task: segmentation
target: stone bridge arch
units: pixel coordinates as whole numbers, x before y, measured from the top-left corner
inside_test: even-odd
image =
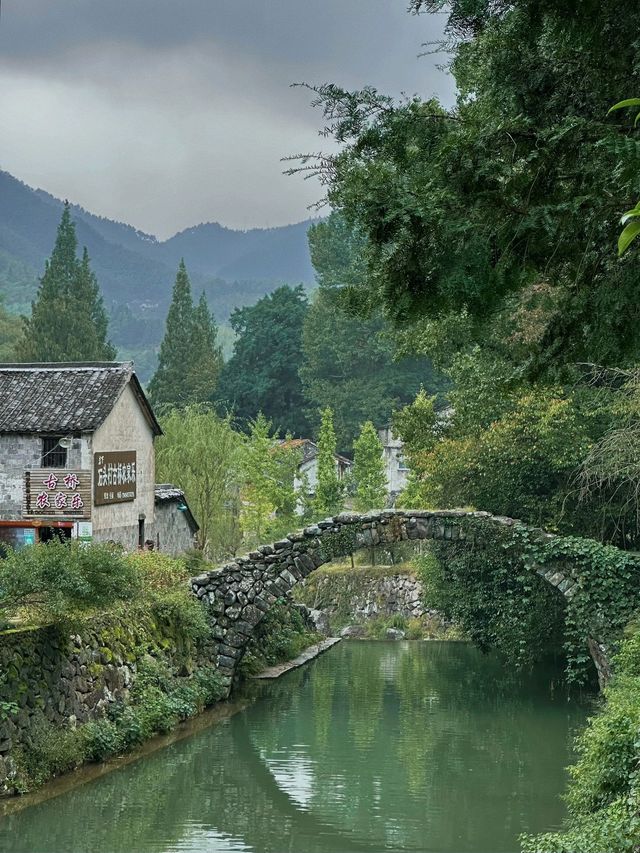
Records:
[[[529,540],[543,544],[556,537],[540,529],[528,527],[517,520],[484,512],[456,510],[398,510],[371,511],[365,514],[343,513],[306,527],[272,544],[266,544],[226,565],[191,579],[192,591],[209,605],[216,646],[214,650],[217,667],[230,689],[235,672],[256,627],[273,604],[313,571],[336,557],[346,556],[356,550],[373,546],[416,540],[460,541],[471,539],[479,529],[511,529],[514,534],[526,532]],[[579,589],[568,565],[541,566],[525,561],[526,568],[540,575],[569,600]],[[590,641],[590,650],[602,684],[610,674],[604,649],[595,641]],[[465,525],[465,520],[475,522]]]

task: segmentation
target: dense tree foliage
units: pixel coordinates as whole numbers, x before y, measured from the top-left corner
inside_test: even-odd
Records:
[[[416,506],[452,507],[473,505],[497,514],[524,519],[530,523],[549,528],[573,529],[576,499],[567,503],[573,476],[590,448],[590,442],[584,419],[571,397],[566,397],[560,389],[535,388],[512,398],[512,408],[482,429],[472,432],[458,429],[455,413],[443,436],[429,439],[429,431],[416,445],[409,440],[409,453],[413,469],[419,479],[419,485],[412,481],[408,502]],[[405,423],[409,413],[404,411]]]
[[[98,361],[114,359],[116,352],[107,339],[107,317],[96,279],[90,268],[86,247],[80,262],[77,257],[77,241],[74,223],[71,218],[69,205],[65,203],[52,254],[46,265],[32,309],[31,317],[24,319],[23,334],[16,347],[17,358],[22,361]]]
[[[350,94],[333,86],[319,87],[318,97],[335,137],[344,144],[342,152],[320,163],[332,205],[365,239],[360,258],[367,279],[350,285],[354,301],[380,302],[398,324],[468,312],[473,334],[479,336],[509,302],[512,309],[538,291],[534,306],[521,306],[527,320],[535,312],[538,335],[528,354],[531,371],[579,360],[615,363],[637,357],[637,337],[632,331],[638,313],[637,268],[631,257],[618,261],[614,250],[620,213],[634,205],[638,191],[637,142],[629,136],[630,121],[622,114],[606,119],[613,93],[629,91],[637,63],[638,8],[631,2],[585,2],[548,2],[521,0],[515,3],[453,2],[448,20],[452,66],[459,92],[456,108],[447,112],[437,103],[412,99],[398,104],[370,90]],[[444,8],[440,2],[416,5]]]
[[[0,296],[10,310],[14,313],[26,314],[31,308],[31,303],[37,293],[38,279],[36,270],[28,264],[22,262],[0,247]]]
[[[413,98],[396,103],[369,88],[351,93],[329,84],[315,88],[316,103],[323,108],[328,130],[342,145],[340,152],[313,163],[325,181],[344,249],[329,239],[316,241],[314,263],[329,270],[321,284],[336,289],[341,303],[362,316],[381,308],[394,324],[401,353],[429,355],[450,380],[451,417],[424,432],[404,435],[414,467],[411,501],[469,504],[609,539],[628,547],[636,541],[629,518],[611,520],[620,510],[613,482],[608,488],[584,490],[574,477],[585,457],[615,429],[620,405],[588,379],[579,363],[631,365],[640,354],[634,327],[640,304],[637,295],[638,269],[632,254],[618,260],[615,250],[619,215],[634,204],[638,193],[638,146],[630,116],[621,111],[606,117],[615,95],[634,86],[640,13],[631,3],[590,3],[580,5],[532,0],[480,2],[415,2],[414,11],[448,11],[446,45],[459,92],[454,109]]]
[[[288,533],[295,527],[296,496],[294,487],[295,477],[300,458],[299,452],[287,442],[280,442],[272,434],[270,422],[260,413],[257,418],[249,424],[249,433],[244,442],[242,453],[243,484],[241,494],[240,523],[246,544],[255,546]]]
[[[302,330],[308,306],[303,287],[282,286],[253,306],[237,309],[231,316],[231,325],[237,336],[232,357],[224,367],[215,396],[218,406],[232,411],[243,426],[262,412],[277,430],[290,432],[294,435],[304,437],[309,433],[301,381],[298,373],[302,357]]]
[[[443,378],[435,375],[430,360],[424,357],[398,357],[391,327],[378,309],[357,315],[347,309],[341,294],[345,286],[357,280],[359,275],[357,249],[360,244],[340,217],[334,215],[310,228],[309,237],[312,258],[320,286],[305,321],[303,335],[303,361],[300,370],[311,423],[317,428],[320,411],[327,406],[333,409],[339,449],[350,453],[352,443],[363,421],[370,420],[379,427],[388,423],[392,410],[411,401],[422,384],[433,393],[443,388]]]
[[[334,412],[336,433],[340,450],[349,453],[361,423],[365,420],[373,420],[379,427],[387,423],[393,410],[409,402],[414,397],[422,382],[429,382],[432,373],[427,359],[405,359],[395,363],[393,343],[385,333],[386,325],[381,317],[359,318],[342,309],[330,292],[321,287],[311,305],[305,322],[302,341],[304,358],[300,370],[307,406],[308,417],[314,428],[318,427],[320,410],[329,406]]]
[[[16,322],[16,318],[7,312],[0,298],[0,362],[11,362],[15,357],[16,346],[20,337],[20,327]]]
[[[217,328],[203,293],[198,305],[194,307],[190,280],[183,259],[179,266],[173,290],[173,296],[167,317],[164,337],[160,347],[158,367],[149,385],[149,395],[155,405],[185,405],[202,402],[209,399],[215,388],[222,365],[222,356],[217,340]]]
[[[174,483],[184,490],[187,500],[200,526],[199,545],[213,558],[234,553],[241,540],[238,523],[240,490],[242,483],[242,437],[234,431],[229,418],[221,418],[203,406],[193,405],[170,411],[162,420],[163,436],[157,441],[156,460],[157,481]]]

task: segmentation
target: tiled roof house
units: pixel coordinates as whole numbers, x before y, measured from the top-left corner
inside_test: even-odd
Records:
[[[100,541],[113,540],[131,550],[151,538],[158,540],[161,532],[156,528],[155,460],[154,440],[162,431],[130,362],[0,364],[0,540],[15,546],[71,535]]]

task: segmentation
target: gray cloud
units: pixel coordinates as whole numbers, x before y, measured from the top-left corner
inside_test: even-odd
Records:
[[[313,183],[282,176],[281,156],[326,145],[316,137],[321,117],[308,108],[309,94],[288,85],[297,81],[334,81],[351,88],[371,84],[396,96],[402,91],[452,99],[452,80],[437,70],[433,58],[416,59],[422,43],[440,37],[442,17],[410,17],[399,0],[112,0],[5,0],[0,28],[0,166],[24,180],[73,199],[91,210],[164,235],[199,221],[217,220],[232,226],[271,225],[300,220],[321,192]]]

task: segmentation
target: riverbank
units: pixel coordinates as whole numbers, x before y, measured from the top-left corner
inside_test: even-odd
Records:
[[[223,688],[201,698],[210,700],[208,705],[189,704],[200,671],[196,668],[190,676],[175,679],[165,667],[162,685],[155,683],[151,696],[140,697],[139,692],[131,682],[118,695],[118,702],[130,697],[132,704],[117,711],[105,703],[102,707],[105,714],[94,721],[70,727],[62,722],[38,731],[28,750],[21,749],[16,753],[15,776],[5,778],[6,791],[0,801],[0,817],[42,802],[122,768],[226,719],[244,709],[252,700],[249,682],[239,683],[231,698],[221,702]],[[296,608],[292,614],[284,607],[276,609],[272,618],[270,655],[281,655],[278,662],[252,678],[267,680],[276,676],[268,673],[277,669],[279,675],[304,665],[339,642],[339,638],[326,638],[318,642],[318,635],[310,631]],[[155,626],[157,644],[154,648],[154,657],[148,654],[142,663],[124,654],[120,645],[111,658],[114,667],[128,665],[131,679],[141,678],[144,686],[160,665],[161,647],[169,648],[166,636]],[[126,633],[121,623],[107,620],[99,630],[92,641],[94,645],[108,642],[107,637],[117,634],[121,645]],[[163,726],[157,731],[145,730],[145,716],[151,701],[160,705],[156,724]],[[137,618],[128,628],[136,638],[141,639],[142,625]],[[176,707],[172,709],[174,716],[162,716],[165,703],[173,699]],[[78,634],[71,638],[72,657],[78,658]],[[289,650],[301,646],[305,649],[292,659]],[[101,644],[102,654],[108,657],[107,646]],[[16,642],[20,642],[20,632],[13,632]],[[81,658],[75,662],[79,666],[85,666]],[[93,679],[98,677],[98,670],[94,668]],[[84,640],[89,641],[92,635],[87,633]],[[175,644],[175,632],[170,636]]]
[[[166,746],[117,766],[116,770],[0,820],[0,849],[28,853],[38,850],[63,850],[69,853],[198,851],[281,850],[284,826],[292,853],[335,853],[347,850],[422,849],[426,837],[441,851],[516,850],[519,831],[541,831],[558,825],[566,811],[560,798],[572,731],[583,723],[586,711],[552,688],[560,669],[538,668],[518,682],[505,673],[501,660],[462,643],[342,642],[307,666],[273,681],[248,681],[246,706],[191,736],[166,742]]]
[[[294,659],[277,665],[272,666],[253,676],[254,679],[261,680],[270,680],[278,678],[288,672],[303,666],[316,658],[328,650],[341,641],[341,637],[330,637],[322,641],[309,647]]]

